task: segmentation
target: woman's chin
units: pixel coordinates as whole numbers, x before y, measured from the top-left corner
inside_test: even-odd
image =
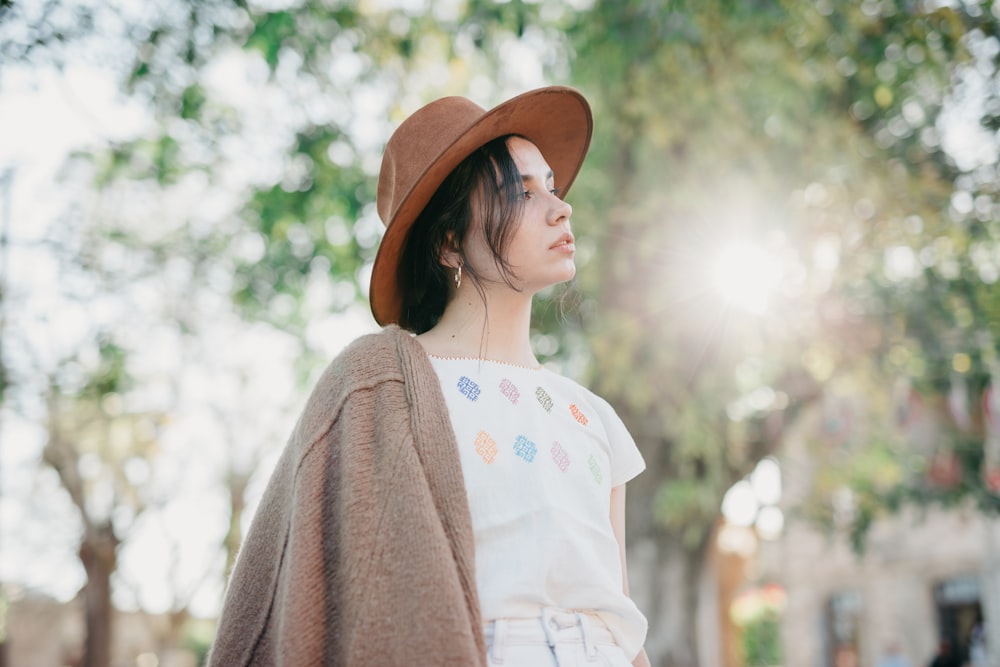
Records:
[[[575,278],[576,274],[575,267],[571,270],[563,271],[556,275],[553,275],[551,279],[540,283],[531,292],[536,293],[548,290],[557,286],[571,282]]]

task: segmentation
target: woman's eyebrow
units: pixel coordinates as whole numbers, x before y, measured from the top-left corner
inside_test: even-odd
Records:
[[[535,180],[534,176],[530,174],[521,174],[521,178],[523,182],[527,182]],[[551,169],[546,173],[544,181],[546,181],[554,179],[554,173]]]

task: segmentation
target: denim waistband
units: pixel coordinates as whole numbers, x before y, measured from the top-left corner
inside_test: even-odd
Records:
[[[566,610],[555,608],[543,608],[538,618],[501,618],[487,623],[484,628],[487,644],[494,659],[502,660],[504,647],[510,645],[546,645],[553,647],[560,643],[582,643],[585,647],[588,658],[596,655],[596,644],[615,644],[615,639],[601,618],[592,612]]]

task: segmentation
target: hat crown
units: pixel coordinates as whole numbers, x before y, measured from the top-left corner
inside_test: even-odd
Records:
[[[388,226],[426,171],[428,165],[434,163],[482,117],[487,113],[485,109],[465,98],[456,96],[442,98],[428,104],[412,114],[397,128],[387,143],[380,170],[377,192],[377,207],[380,218]]]

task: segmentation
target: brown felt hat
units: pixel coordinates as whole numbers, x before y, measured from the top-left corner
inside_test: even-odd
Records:
[[[403,300],[399,288],[398,266],[407,235],[414,222],[448,174],[478,148],[496,138],[511,134],[522,136],[536,145],[554,172],[556,184],[564,195],[574,181],[589,147],[593,126],[589,104],[578,91],[568,87],[552,86],[523,93],[488,111],[463,97],[446,97],[430,103],[415,112],[401,124],[389,139],[382,160],[377,189],[377,210],[386,228],[374,264],[370,288],[371,309],[376,320],[381,325],[399,322]]]

